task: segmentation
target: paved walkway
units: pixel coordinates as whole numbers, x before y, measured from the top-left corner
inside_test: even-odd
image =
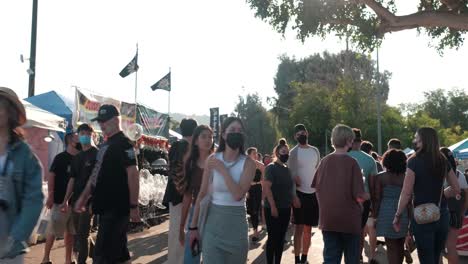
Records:
[[[167,259],[167,248],[168,220],[161,224],[139,233],[129,235],[129,249],[132,255],[133,264],[159,264],[166,263]],[[266,240],[266,231],[261,232],[261,239],[260,243],[251,245],[251,249],[248,256],[248,263],[257,264],[261,264],[266,263],[264,251]],[[309,263],[314,264],[322,263],[322,254],[323,244],[320,232],[316,232],[312,239],[312,245],[309,254]],[[40,264],[44,247],[43,243],[32,247],[30,252],[26,255],[26,264]],[[63,241],[57,241],[54,246],[51,255],[52,262],[55,264],[60,264],[64,263],[64,248]],[[292,239],[292,229],[290,229],[287,238],[288,242],[285,246],[282,263],[290,264],[294,263]],[[379,247],[378,256],[378,260],[380,264],[386,264],[385,247]],[[413,253],[414,263],[418,264],[416,253]],[[468,263],[468,258],[462,258],[461,263]],[[448,262],[444,258],[444,264]],[[92,263],[89,259],[88,263]]]

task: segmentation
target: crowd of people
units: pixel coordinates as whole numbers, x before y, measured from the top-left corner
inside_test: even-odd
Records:
[[[139,177],[134,145],[122,132],[120,114],[116,107],[109,105],[103,105],[99,108],[98,115],[93,121],[97,121],[106,140],[99,148],[95,146],[95,134],[90,124],[81,124],[76,131],[65,134],[64,139],[66,150],[55,157],[47,175],[48,189],[45,205],[50,215],[50,222],[47,226],[44,256],[41,263],[50,264],[50,253],[56,237],[63,237],[65,246],[65,264],[76,263],[84,264],[90,255],[88,241],[93,215],[98,219],[98,232],[92,256],[94,264],[129,263],[130,256],[127,246],[127,228],[130,221],[140,222],[138,207]],[[44,197],[42,189],[43,176],[41,163],[24,140],[24,133],[20,127],[26,123],[26,110],[12,89],[0,87],[0,169],[1,173],[0,178],[0,264],[17,264],[24,263],[24,256],[27,251],[29,237],[36,225],[44,205]]]
[[[267,229],[266,256],[267,263],[281,263],[287,229],[293,225],[295,263],[308,263],[308,254],[311,244],[312,228],[317,227],[322,231],[324,244],[323,253],[324,263],[340,263],[344,255],[344,263],[362,263],[365,236],[369,239],[369,263],[378,263],[376,256],[377,244],[386,245],[388,263],[412,263],[411,253],[416,247],[421,264],[438,264],[444,251],[449,263],[458,263],[456,242],[465,214],[466,175],[458,171],[453,154],[449,149],[440,147],[436,131],[430,127],[419,128],[413,140],[415,152],[408,156],[403,152],[400,140],[392,138],[387,145],[388,149],[381,157],[374,152],[372,143],[363,139],[360,129],[338,124],[332,131],[330,139],[335,151],[321,159],[318,148],[309,145],[307,128],[301,124],[295,125],[293,137],[298,143],[291,150],[285,139],[280,139],[270,154],[261,155],[255,147],[250,147],[244,152],[245,131],[241,120],[231,116],[222,124],[219,147],[214,150],[212,141],[203,141],[203,149],[195,131],[202,129],[194,120],[183,120],[191,123],[191,130],[187,129],[187,135],[194,134],[187,146],[178,157],[177,166],[171,168],[172,187],[168,184],[171,196],[183,195],[183,209],[171,211],[176,214],[182,214],[181,218],[174,218],[171,213],[170,220],[176,219],[177,230],[169,229],[169,243],[179,237],[179,244],[173,247],[169,246],[169,263],[211,263],[246,263],[249,246],[248,232],[249,228],[248,219],[253,230],[250,243],[259,242],[259,224],[262,220]],[[213,137],[212,131],[206,127],[207,137]]]
[[[259,225],[262,221],[268,234],[265,251],[267,263],[281,263],[288,228],[293,226],[295,263],[307,263],[313,228],[320,228],[323,238],[323,262],[327,264],[341,263],[343,256],[346,264],[362,263],[365,236],[369,237],[369,263],[375,264],[377,243],[386,245],[388,262],[392,264],[412,263],[410,252],[416,247],[420,264],[438,264],[444,251],[450,264],[458,263],[456,241],[465,215],[468,185],[464,174],[459,171],[453,154],[448,148],[440,147],[436,130],[427,127],[419,128],[414,137],[414,153],[408,156],[401,150],[401,142],[397,139],[389,140],[387,151],[380,157],[374,152],[372,143],[364,140],[360,130],[340,124],[335,126],[330,134],[334,151],[322,158],[318,149],[309,144],[309,132],[303,124],[296,124],[293,136],[297,143],[292,149],[284,138],[280,139],[269,154],[261,155],[254,145],[245,150],[246,131],[241,119],[228,116],[220,127],[219,146],[215,146],[213,129],[205,125],[199,125],[194,119],[183,119],[180,125],[183,138],[173,143],[169,153],[169,177],[163,203],[169,208],[168,263],[246,263],[250,244],[260,241]],[[106,141],[99,146],[95,146],[95,132],[90,124],[81,124],[76,131],[65,135],[66,150],[54,158],[48,174],[48,191],[45,204],[51,214],[42,264],[51,264],[50,253],[56,237],[64,237],[65,251],[64,263],[85,263],[90,255],[88,239],[94,216],[98,221],[97,236],[92,255],[94,264],[130,263],[130,255],[127,244],[127,230],[130,221],[140,222],[138,201],[139,191],[139,177],[134,144],[122,133],[119,111],[113,105],[102,105],[94,121],[98,122]],[[23,263],[29,237],[43,208],[42,166],[25,141],[20,127],[26,122],[26,112],[21,102],[11,89],[0,87],[0,262],[8,264]],[[249,223],[254,232],[249,240]]]

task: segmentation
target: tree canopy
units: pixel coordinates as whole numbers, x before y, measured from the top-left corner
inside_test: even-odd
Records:
[[[242,120],[245,128],[246,138],[246,147],[256,147],[260,153],[271,153],[272,149],[276,142],[277,132],[273,122],[271,114],[265,109],[261,102],[261,98],[256,94],[249,94],[244,97],[239,97],[239,100],[235,108],[236,115]]]
[[[416,29],[425,33],[437,42],[436,47],[441,52],[445,47],[456,48],[461,46],[464,40],[464,35],[468,29],[468,0],[414,0],[416,12],[406,15],[397,15],[398,0],[246,0],[255,13],[256,16],[268,22],[278,31],[284,34],[289,27],[297,32],[298,38],[303,40],[310,36],[324,37],[330,34],[348,38],[362,50],[372,50],[379,45],[382,38],[388,33],[411,29]]]
[[[351,52],[342,52],[337,54],[324,53],[315,55],[299,60],[285,56],[281,56],[275,80],[276,97],[270,99],[274,119],[272,131],[277,129],[282,137],[292,139],[294,125],[298,123],[304,123],[309,131],[309,143],[316,146],[324,153],[331,148],[329,141],[331,129],[338,123],[343,123],[361,129],[364,139],[377,144],[377,92],[381,91],[382,119],[382,141],[384,145],[390,138],[399,138],[405,147],[410,147],[415,132],[419,127],[428,126],[435,128],[439,134],[441,145],[448,146],[468,137],[468,94],[462,89],[453,89],[446,91],[441,89],[425,92],[423,101],[418,104],[407,104],[396,107],[385,104],[390,89],[388,83],[391,73],[387,72],[377,74],[375,63],[363,54]],[[377,76],[380,76],[380,82],[376,82]]]
[[[297,87],[305,88],[299,84],[312,83],[316,89],[319,85],[321,89],[326,89],[326,94],[333,94],[339,87],[339,82],[347,78],[348,82],[354,79],[359,87],[366,87],[366,94],[359,95],[371,100],[375,101],[377,90],[376,80],[380,75],[380,88],[382,103],[388,99],[389,86],[388,82],[391,75],[388,71],[378,74],[376,68],[375,62],[368,57],[359,53],[348,51],[343,51],[337,54],[333,54],[326,52],[319,54],[317,53],[303,59],[297,60],[284,55],[280,56],[280,62],[277,73],[274,80],[276,97],[271,97],[269,101],[273,107],[272,111],[276,116],[280,131],[285,135],[289,135],[292,129],[289,118],[294,104],[299,102],[294,100],[299,91],[303,97],[305,92]]]

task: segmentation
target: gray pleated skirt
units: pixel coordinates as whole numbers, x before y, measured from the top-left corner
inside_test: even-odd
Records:
[[[202,240],[202,258],[204,264],[220,263],[231,264],[241,264],[246,263],[249,248],[248,231],[248,225],[246,215],[246,210],[245,206],[224,206],[212,204],[210,207]]]

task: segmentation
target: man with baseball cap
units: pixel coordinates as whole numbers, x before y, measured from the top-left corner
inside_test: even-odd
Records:
[[[139,185],[139,177],[135,152],[130,140],[122,133],[120,114],[117,108],[112,105],[102,105],[99,109],[97,117],[92,120],[98,122],[103,134],[107,137],[107,141],[101,146],[97,155],[96,162],[86,187],[75,205],[75,210],[79,212],[86,210],[86,204],[91,195],[93,196],[92,203],[93,212],[99,216],[98,234],[94,251],[93,264],[129,263],[130,257],[127,245],[127,227],[130,220],[136,222],[140,221],[138,207]]]

